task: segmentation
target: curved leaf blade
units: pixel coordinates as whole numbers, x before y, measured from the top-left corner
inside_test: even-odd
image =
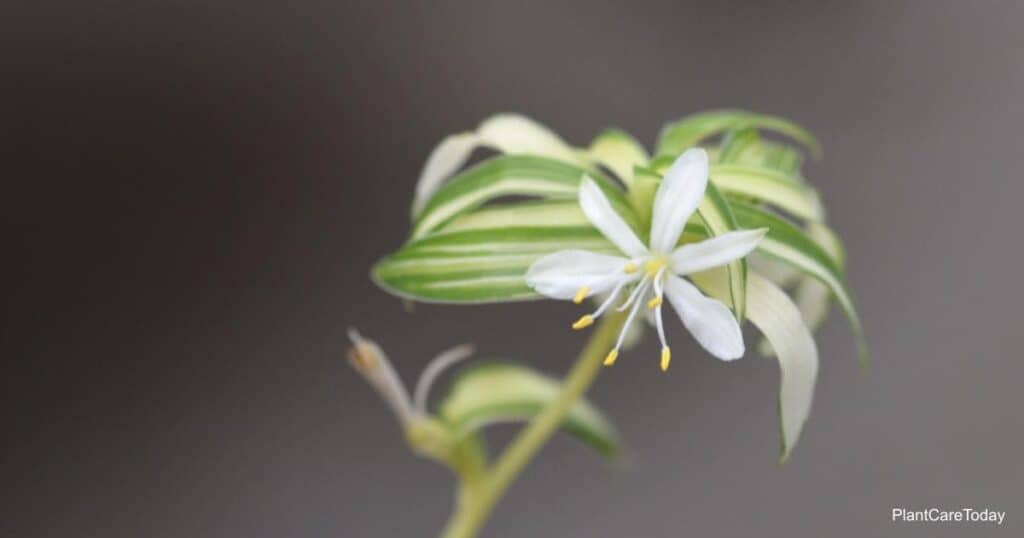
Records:
[[[866,362],[869,354],[867,345],[852,295],[847,285],[842,271],[834,259],[803,231],[779,217],[758,208],[738,202],[733,202],[732,206],[738,222],[745,228],[768,227],[769,231],[758,247],[757,252],[792,266],[809,276],[815,278],[827,287],[845,314],[854,335],[861,361]]]
[[[528,154],[549,157],[582,165],[587,163],[578,157],[575,150],[550,129],[527,117],[517,114],[497,114],[483,121],[476,131],[460,133],[446,137],[429,155],[418,179],[411,213],[415,219],[429,200],[447,178],[464,165],[474,150],[484,147],[508,154]]]
[[[542,411],[548,403],[557,397],[560,385],[559,381],[522,366],[510,363],[492,363],[473,367],[457,378],[439,408],[439,416],[458,437],[472,434],[492,424],[513,421],[527,421]],[[563,431],[577,438],[605,457],[614,457],[619,451],[620,445],[619,436],[609,421],[587,400],[580,400],[570,411],[562,427]]]
[[[795,182],[790,178],[778,172],[766,168],[737,164],[716,164],[711,167],[710,176],[718,188],[726,194],[755,199],[772,205],[802,219],[820,221],[824,219],[824,213],[817,195],[813,189]]]
[[[821,153],[820,145],[814,136],[806,129],[790,121],[780,117],[753,113],[740,110],[717,110],[692,115],[667,125],[662,129],[656,148],[656,156],[675,156],[709,138],[730,130],[751,127],[776,132],[789,137],[803,144],[814,156],[819,157]]]
[[[426,302],[472,304],[528,300],[541,297],[526,285],[524,277],[529,266],[539,257],[561,250],[578,248],[611,254],[617,253],[617,249],[589,224],[585,226],[476,228],[437,234],[409,243],[397,252],[380,261],[372,271],[372,279],[385,290],[400,297]]]
[[[507,196],[528,196],[546,199],[575,199],[581,179],[585,173],[593,178],[603,191],[611,203],[630,224],[635,224],[632,212],[621,191],[601,175],[558,160],[542,157],[519,155],[495,157],[463,172],[440,188],[428,202],[413,225],[412,238],[417,239],[439,228],[452,219],[496,199]]]
[[[650,158],[645,148],[633,137],[627,132],[617,129],[608,129],[599,134],[592,142],[587,151],[589,156],[593,159],[609,168],[620,179],[628,186],[632,183],[634,166],[641,166],[646,164]]]
[[[704,226],[709,237],[720,235],[729,231],[741,229],[741,225],[737,220],[729,203],[718,190],[714,182],[709,178],[705,196],[697,210],[697,214]],[[732,307],[739,323],[743,322],[746,309],[747,278],[748,266],[746,258],[740,258],[726,265],[730,292],[728,304]]]
[[[779,463],[785,463],[798,440],[811,409],[819,361],[818,352],[812,334],[803,322],[800,312],[787,295],[770,281],[752,272],[748,280],[748,315],[753,324],[758,327],[775,350],[780,365],[781,377],[778,405],[780,415],[781,437],[782,445]],[[727,275],[722,270],[713,270],[693,276],[694,282],[711,296],[724,300],[729,294]]]

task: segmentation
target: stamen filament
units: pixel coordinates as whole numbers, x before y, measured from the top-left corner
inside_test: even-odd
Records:
[[[658,335],[663,348],[668,348],[665,335],[664,330],[662,318],[662,310],[660,306],[655,309],[655,323]]]
[[[633,306],[621,330],[615,346],[615,350],[621,348],[623,341],[628,330],[636,316],[642,301],[635,301]],[[645,292],[649,283],[644,279],[638,287],[638,289],[642,288]]]
[[[592,314],[593,317],[596,318],[603,314],[606,309],[613,303],[620,293],[626,282],[622,282],[615,287],[612,291],[608,297]]]
[[[630,294],[625,302],[617,308],[617,311],[623,311],[630,307],[633,303],[641,294],[641,290],[645,288],[647,283],[648,283],[649,277],[645,276]]]
[[[662,308],[664,292],[662,284],[665,271],[668,267],[664,267],[656,274],[653,284],[656,296],[659,299],[658,304],[653,307],[655,310],[655,324],[660,341],[663,349],[668,349],[668,347],[664,331],[662,312]]]

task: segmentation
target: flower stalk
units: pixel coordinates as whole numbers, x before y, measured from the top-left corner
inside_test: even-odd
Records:
[[[561,426],[570,410],[581,398],[597,377],[608,349],[615,341],[625,321],[625,312],[613,312],[602,319],[565,379],[556,398],[547,405],[544,410],[532,419],[478,482],[467,483],[460,474],[460,492],[455,511],[442,534],[442,538],[471,538],[476,536],[487,520],[495,505],[540,449]]]

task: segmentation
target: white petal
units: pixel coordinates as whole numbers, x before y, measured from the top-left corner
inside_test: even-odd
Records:
[[[412,211],[414,218],[422,210],[427,201],[438,189],[445,179],[464,164],[475,148],[483,142],[476,133],[469,132],[452,135],[445,138],[430,154],[421,172],[416,188]]]
[[[742,334],[738,323],[730,310],[719,301],[706,297],[693,285],[681,278],[670,275],[666,280],[665,291],[666,296],[687,328],[695,338],[709,353],[722,360],[733,360],[742,357],[745,351]]]
[[[634,276],[624,272],[623,267],[630,261],[625,258],[579,250],[564,250],[547,255],[535,261],[527,271],[525,279],[527,284],[537,292],[548,297],[558,299],[571,299],[584,287],[589,288],[588,296],[609,291],[619,282]]]
[[[708,174],[708,160],[706,152],[700,148],[693,148],[683,153],[667,171],[657,191],[654,202],[650,240],[651,250],[662,253],[668,253],[674,248],[688,220],[700,203],[706,190]]]
[[[579,187],[579,203],[584,213],[593,225],[608,239],[622,251],[630,257],[638,257],[647,253],[647,249],[633,231],[612,207],[610,203],[598,186],[591,178],[584,176]]]
[[[811,409],[813,394],[819,362],[818,352],[811,332],[804,323],[800,312],[783,290],[755,272],[750,272],[748,276],[747,317],[760,329],[777,353],[781,371],[781,382],[779,398],[779,409],[782,423],[783,447],[781,458],[785,462],[796,443]],[[727,298],[730,292],[727,275],[724,269],[702,273],[694,278],[702,288],[717,297]]]
[[[767,228],[731,231],[700,242],[684,245],[675,250],[671,255],[672,267],[673,272],[680,275],[689,274],[724,265],[745,256],[754,250],[767,232]]]

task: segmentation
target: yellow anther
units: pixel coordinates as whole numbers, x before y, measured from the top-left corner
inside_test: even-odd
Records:
[[[590,289],[585,286],[580,288],[574,297],[572,301],[576,304],[582,303],[589,293]]]
[[[618,350],[614,349],[609,352],[604,360],[603,364],[606,366],[612,366],[615,362],[618,356]]]
[[[671,358],[671,353],[669,347],[663,347],[661,354],[661,367],[662,371],[667,371]]]
[[[588,314],[581,317],[575,322],[571,325],[573,329],[578,330],[585,328],[591,325],[594,321],[593,316]]]
[[[658,295],[648,301],[647,306],[652,309],[657,307],[661,305],[663,301],[662,295]]]
[[[630,274],[631,274],[637,271],[638,269],[637,265],[633,262],[630,262],[625,265],[624,269],[623,269],[625,273]]]

